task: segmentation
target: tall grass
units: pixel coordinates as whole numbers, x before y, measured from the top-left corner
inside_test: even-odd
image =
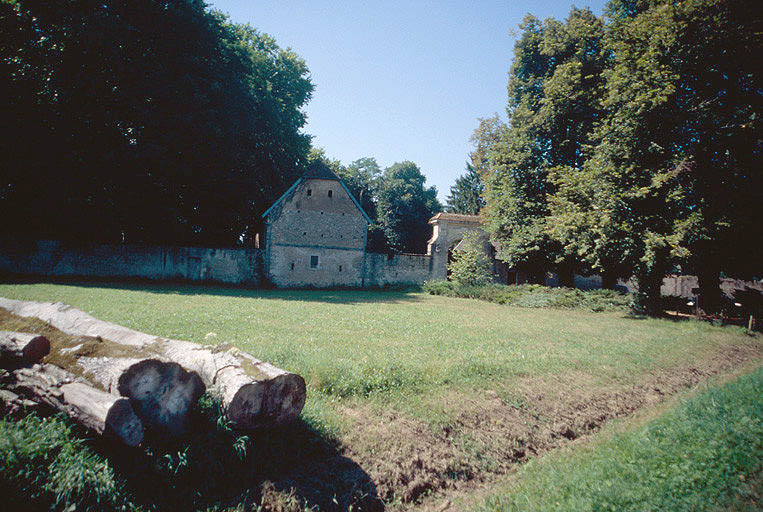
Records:
[[[171,438],[149,434],[139,448],[128,448],[106,438],[94,437],[67,422],[62,415],[44,418],[32,414],[19,418],[0,418],[0,495],[4,497],[3,510],[138,510],[153,511],[176,510],[209,510],[229,502],[234,505],[260,501],[262,475],[289,471],[297,464],[313,465],[337,455],[336,441],[324,432],[312,426],[309,415],[295,424],[277,431],[262,431],[248,436],[232,430],[215,399],[205,394],[192,413],[188,430],[183,435]],[[324,509],[331,497],[328,493],[315,503]],[[338,497],[348,502],[359,497],[351,491]]]
[[[680,511],[725,510],[732,506],[743,508],[759,497],[763,454],[763,368],[720,388],[709,389],[641,428],[618,435],[586,452],[577,451],[566,455],[551,455],[527,464],[523,469],[517,484],[506,492],[491,497],[475,509],[481,512],[499,511],[587,511],[596,510],[651,511],[663,510]]]

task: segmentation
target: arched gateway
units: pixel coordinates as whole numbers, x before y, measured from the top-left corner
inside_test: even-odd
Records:
[[[447,266],[449,258],[449,252],[456,248],[459,243],[467,233],[475,232],[483,240],[486,254],[493,265],[493,272],[498,280],[505,281],[505,267],[494,259],[494,249],[482,227],[484,221],[482,217],[471,215],[447,213],[438,213],[428,221],[433,227],[432,238],[428,241],[427,254],[433,258],[432,271],[432,279],[447,279]]]

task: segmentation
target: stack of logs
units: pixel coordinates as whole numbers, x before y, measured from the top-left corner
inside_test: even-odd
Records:
[[[7,409],[44,405],[63,412],[75,421],[98,433],[114,436],[128,446],[137,446],[143,440],[144,428],[177,435],[185,429],[188,414],[206,388],[217,395],[232,426],[239,430],[251,430],[290,422],[299,416],[305,401],[305,382],[301,376],[280,369],[240,351],[153,336],[97,319],[82,311],[63,304],[12,300],[0,297],[0,307],[17,316],[38,319],[83,342],[65,347],[53,347],[45,336],[16,332],[0,332],[0,364],[4,369],[0,399]]]

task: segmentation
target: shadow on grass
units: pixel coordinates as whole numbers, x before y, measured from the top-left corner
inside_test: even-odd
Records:
[[[87,288],[100,288],[160,294],[186,295],[190,296],[205,295],[241,298],[311,302],[321,302],[335,304],[374,303],[387,303],[420,302],[422,299],[414,294],[420,291],[420,287],[414,285],[363,289],[347,288],[325,289],[275,289],[255,288],[211,282],[192,283],[175,281],[159,281],[136,279],[115,280],[94,278],[85,280],[78,278],[14,276],[0,275],[0,284],[54,284]]]
[[[133,450],[98,437],[90,443],[91,448],[108,460],[118,477],[126,483],[126,493],[134,504],[146,510],[201,510],[232,507],[244,510],[299,510],[346,511],[351,510],[382,511],[384,506],[371,479],[359,465],[343,455],[337,442],[301,419],[283,428],[243,435],[232,431],[217,412],[217,406],[210,400],[203,398],[200,405],[191,417],[190,426],[185,435],[172,439],[159,437],[147,438],[139,448]]]

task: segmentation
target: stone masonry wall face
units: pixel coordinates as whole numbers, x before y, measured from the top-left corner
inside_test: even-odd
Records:
[[[341,286],[360,286],[362,282],[364,252],[366,240],[367,222],[343,187],[336,180],[308,179],[299,184],[290,196],[283,199],[268,216],[266,248],[268,261],[268,277],[278,286],[314,286],[318,287]],[[317,265],[310,264],[313,257],[317,257]]]
[[[192,281],[215,281],[225,283],[259,285],[262,278],[262,252],[258,249],[229,248],[219,249],[210,248],[145,246],[129,244],[119,245],[94,245],[83,247],[68,247],[56,241],[41,241],[32,246],[4,244],[0,248],[0,271],[17,274],[63,277],[138,278],[161,280],[181,279]]]

